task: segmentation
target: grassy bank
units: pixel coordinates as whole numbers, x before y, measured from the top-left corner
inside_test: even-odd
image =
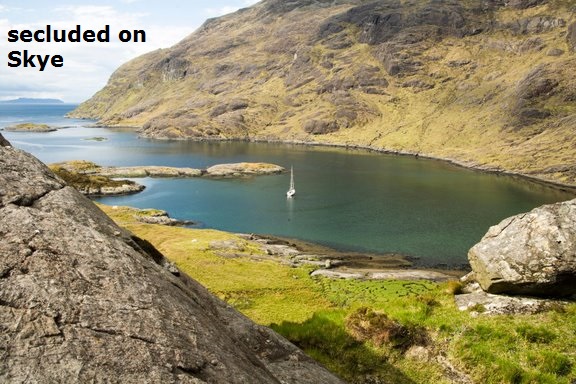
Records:
[[[290,340],[350,383],[470,383],[572,383],[576,378],[576,303],[537,315],[493,316],[488,317],[460,311],[454,306],[453,293],[458,287],[454,282],[440,284],[422,281],[352,281],[310,277],[308,267],[293,268],[259,257],[263,253],[258,244],[232,234],[213,230],[179,228],[138,223],[134,210],[101,206],[103,210],[121,225],[153,244],[182,270],[200,282],[216,295],[225,300],[258,323],[269,326]]]

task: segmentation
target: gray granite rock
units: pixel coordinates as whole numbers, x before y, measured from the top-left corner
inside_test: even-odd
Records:
[[[481,285],[482,289],[490,293],[502,293],[544,296],[568,296],[576,294],[576,200],[543,206],[526,213],[507,218],[497,225],[490,228],[481,241],[469,250],[468,258],[473,270],[473,278]]]
[[[28,154],[10,147],[0,146],[0,382],[69,383],[103,382],[112,383],[343,383],[269,328],[257,325],[212,295],[198,283],[177,270],[149,243],[120,228],[86,198],[51,173],[48,168]]]
[[[466,310],[477,314],[486,315],[500,315],[523,314],[534,314],[560,307],[567,304],[561,301],[530,297],[524,297],[510,296],[491,294],[480,290],[475,292],[457,295],[455,297],[456,306],[462,311]]]

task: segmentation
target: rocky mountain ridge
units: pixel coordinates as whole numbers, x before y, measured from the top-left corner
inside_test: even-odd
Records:
[[[143,136],[159,138],[278,141],[346,145],[449,159],[467,166],[518,173],[558,183],[576,185],[576,146],[573,128],[576,124],[576,79],[572,76],[576,63],[576,10],[573,3],[565,0],[461,1],[448,0],[372,1],[350,0],[306,0],[290,1],[264,0],[252,7],[206,22],[201,28],[171,48],[152,52],[123,65],[111,76],[108,85],[72,113],[77,117],[97,118],[105,125],[127,125],[137,127]]]
[[[103,382],[112,383],[338,383],[342,382],[270,329],[257,325],[211,294],[197,282],[183,274],[149,243],[120,228],[91,202],[52,173],[47,167],[27,153],[14,148],[0,135],[0,276],[0,382],[69,383]]]

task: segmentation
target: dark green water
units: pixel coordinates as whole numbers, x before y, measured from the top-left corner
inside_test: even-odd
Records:
[[[140,139],[130,131],[77,127],[44,134],[24,133],[4,133],[14,145],[32,153],[46,163],[75,159],[88,159],[103,165],[160,165],[202,168],[213,164],[244,161],[268,162],[294,168],[297,196],[290,201],[284,196],[289,184],[289,174],[235,180],[185,179],[138,179],[148,187],[143,193],[130,196],[102,198],[97,201],[112,205],[128,205],[142,208],[151,207],[167,210],[173,217],[198,221],[202,226],[230,231],[271,234],[318,242],[342,249],[381,253],[396,252],[417,258],[419,265],[465,265],[467,250],[481,238],[490,226],[511,215],[526,211],[540,205],[573,198],[572,194],[517,178],[471,171],[438,161],[372,153],[366,151],[286,145],[230,142],[222,143],[169,142]],[[107,137],[106,142],[85,140],[95,136]]]

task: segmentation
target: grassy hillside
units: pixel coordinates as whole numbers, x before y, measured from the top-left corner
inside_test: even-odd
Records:
[[[107,86],[78,108],[72,115],[102,119],[103,124],[136,126],[144,136],[160,138],[188,138],[274,140],[354,145],[451,159],[468,166],[519,173],[576,186],[576,80],[573,75],[576,64],[576,11],[572,0],[457,1],[449,0],[418,0],[344,1],[301,0],[287,3],[277,0],[265,0],[250,8],[210,21],[172,48],[152,52],[123,65],[112,75]]]
[[[258,245],[233,234],[211,230],[179,228],[146,224],[136,221],[134,215],[143,214],[130,208],[100,206],[104,211],[120,224],[153,244],[182,270],[204,285],[215,294],[257,322],[272,327],[350,383],[494,383],[572,383],[576,378],[576,303],[535,315],[481,315],[482,308],[476,308],[476,312],[461,312],[455,308],[453,293],[459,286],[453,282],[440,284],[422,281],[350,281],[311,277],[307,268],[293,268],[259,258],[263,251]]]

